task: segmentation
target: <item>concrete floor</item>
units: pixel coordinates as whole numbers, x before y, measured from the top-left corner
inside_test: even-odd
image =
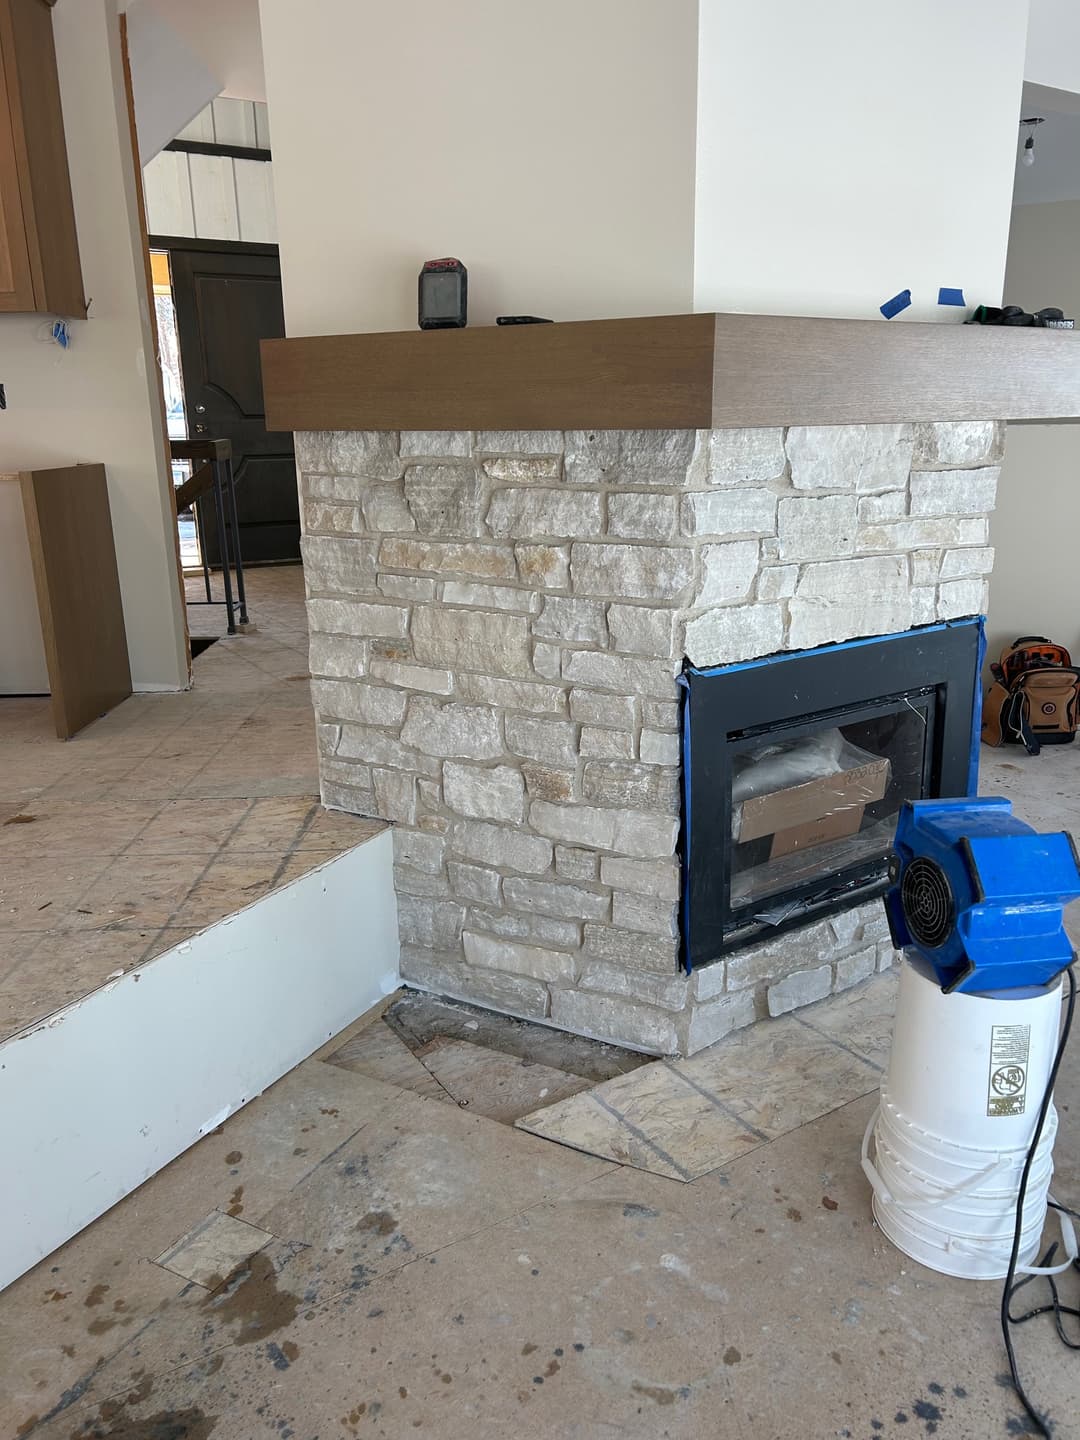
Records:
[[[49,1440],[328,1440],[332,1437],[438,1435],[444,1440],[520,1437],[812,1440],[834,1437],[970,1440],[1032,1433],[1008,1385],[997,1322],[998,1284],[949,1280],[906,1259],[875,1229],[857,1155],[874,1094],[805,1114],[800,1125],[686,1184],[582,1154],[423,1094],[327,1062],[352,1037],[346,1031],[0,1296],[0,1434]],[[1080,826],[1080,746],[1038,757],[984,753],[984,790],[1012,794],[1019,812],[1042,826]],[[1080,1435],[1080,1363],[1038,1322],[1018,1334],[1017,1348],[1030,1391],[1055,1419],[1057,1436]],[[1080,1043],[1067,1058],[1058,1089],[1057,1194],[1075,1204],[1080,1195]],[[798,1082],[828,1094],[794,1049],[754,1080],[755,1099]],[[802,1013],[825,1029],[836,999]]]
[[[382,828],[375,822],[321,811],[307,665],[307,636],[302,570],[298,567],[252,569],[247,576],[252,633],[219,639],[194,661],[194,688],[182,694],[135,695],[66,743],[55,738],[48,698],[0,698],[0,1041],[93,991],[117,970],[142,963]],[[221,608],[190,607],[192,633],[219,634],[226,628]],[[200,580],[188,582],[191,594],[202,593]]]

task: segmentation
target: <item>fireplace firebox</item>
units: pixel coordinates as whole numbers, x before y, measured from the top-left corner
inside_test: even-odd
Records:
[[[982,621],[968,620],[746,663],[685,672],[683,725],[682,926],[683,958],[687,972],[748,944],[870,898],[884,889],[897,816],[904,800],[972,794],[976,789],[978,686],[983,640]]]

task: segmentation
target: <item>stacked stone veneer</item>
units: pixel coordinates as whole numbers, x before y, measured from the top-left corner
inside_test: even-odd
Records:
[[[1002,436],[994,423],[639,432],[321,433],[298,435],[312,671],[324,803],[394,821],[403,977],[419,986],[648,1051],[689,1053],[759,1016],[781,1013],[853,983],[893,959],[877,904],[740,951],[687,977],[678,970],[679,671],[685,654],[696,665],[725,663],[982,612],[993,552],[986,545]]]

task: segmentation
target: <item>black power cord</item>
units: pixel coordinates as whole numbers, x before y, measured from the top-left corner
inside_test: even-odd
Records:
[[[1054,1313],[1056,1332],[1069,1349],[1080,1349],[1080,1337],[1073,1341],[1064,1334],[1063,1316],[1071,1316],[1080,1319],[1080,1308],[1064,1306],[1060,1303],[1055,1276],[1026,1276],[1017,1283],[1015,1279],[1023,1228],[1023,1214],[1029,1177],[1052,1100],[1054,1088],[1073,1022],[1077,987],[1074,971],[1071,965],[1067,971],[1069,990],[1065,1020],[1021,1176],[1016,1205],[1016,1219],[1009,1265],[1004,1284],[1001,1305],[1001,1326],[1013,1386],[1027,1414],[1036,1427],[1038,1434],[1049,1439],[1052,1433],[1048,1423],[1034,1407],[1020,1380],[1010,1327],[1047,1313]],[[1019,1316],[1011,1314],[1011,1302],[1015,1294],[1030,1282],[1039,1278],[1048,1279],[1052,1299],[1050,1304],[1038,1306]],[[1056,1241],[1039,1263],[1044,1267],[1050,1264],[1057,1249]],[[1072,1216],[1078,1213],[1051,1201],[1051,1206]],[[1080,1262],[1074,1259],[1073,1266],[1080,1272]]]

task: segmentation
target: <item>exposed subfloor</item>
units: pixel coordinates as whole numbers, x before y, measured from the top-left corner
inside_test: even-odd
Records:
[[[308,682],[307,639],[302,570],[297,566],[248,571],[251,633],[222,638],[194,661],[194,688],[181,694],[135,695],[66,743],[55,739],[47,698],[0,698],[0,1041],[92,991],[117,970],[142,963],[383,828],[377,823],[322,811],[319,801],[314,726]],[[222,609],[192,608],[192,629],[208,635],[225,631]],[[189,593],[198,594],[202,581],[188,581]]]

